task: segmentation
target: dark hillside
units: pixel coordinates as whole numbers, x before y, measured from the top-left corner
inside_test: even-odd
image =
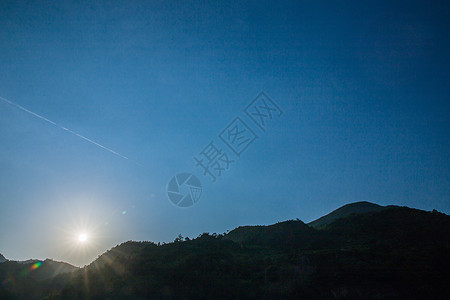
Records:
[[[352,214],[361,214],[369,212],[377,212],[387,208],[382,206],[372,203],[365,201],[358,202],[352,203],[345,205],[318,219],[307,224],[314,228],[320,228],[324,227],[329,224],[338,219],[346,217]]]
[[[13,296],[22,299],[39,299],[46,295],[53,299],[302,299],[450,299],[450,217],[444,214],[401,207],[387,207],[379,211],[353,214],[336,219],[320,229],[313,228],[300,221],[287,221],[268,226],[246,226],[237,228],[226,235],[212,235],[205,233],[194,239],[177,239],[172,243],[159,245],[149,242],[126,242],[101,255],[95,262],[80,270],[43,280],[29,276],[14,288],[12,284],[3,284],[0,293],[4,299]],[[0,273],[3,282],[11,274],[20,279],[20,264],[5,262],[7,273]]]

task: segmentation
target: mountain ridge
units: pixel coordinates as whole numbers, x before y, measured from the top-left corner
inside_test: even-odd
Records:
[[[340,218],[346,217],[352,214],[359,214],[371,212],[375,212],[380,211],[389,207],[396,207],[394,206],[383,206],[373,203],[366,201],[359,201],[351,203],[344,205],[321,217],[315,220],[308,223],[308,225],[315,228],[319,228],[323,227]]]
[[[317,299],[353,299],[357,298],[372,299],[400,298],[415,299],[447,299],[450,294],[449,280],[450,276],[450,216],[435,211],[429,212],[405,207],[387,206],[380,210],[356,213],[354,208],[362,205],[358,204],[346,208],[345,212],[354,211],[316,228],[299,220],[290,220],[266,226],[240,226],[226,234],[202,234],[194,239],[177,239],[171,243],[161,245],[150,242],[137,242],[129,241],[113,247],[87,266],[83,268],[43,279],[30,275],[31,282],[16,280],[16,287],[4,279],[5,264],[12,267],[20,265],[9,262],[0,265],[0,298],[37,299],[48,297],[55,299],[76,299],[99,298],[121,299],[172,298],[198,299],[227,298],[254,299],[296,298]]]

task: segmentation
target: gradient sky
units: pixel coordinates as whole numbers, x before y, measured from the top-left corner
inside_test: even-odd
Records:
[[[0,253],[10,259],[51,258],[79,265],[87,264],[109,248],[128,240],[172,241],[178,234],[194,238],[203,232],[221,233],[240,225],[265,224],[296,218],[309,222],[347,203],[364,200],[384,205],[392,204],[450,213],[450,75],[450,22],[448,1],[64,1],[0,1],[0,96],[129,158],[124,159],[0,99]],[[259,137],[214,184],[192,159],[236,117],[245,118],[244,109],[262,90],[283,109],[283,114],[269,123],[266,132],[255,130]],[[182,171],[194,173],[202,182],[203,194],[197,205],[182,209],[175,206],[167,199],[166,186],[172,176]],[[74,240],[81,231],[87,231],[91,239],[83,247]]]

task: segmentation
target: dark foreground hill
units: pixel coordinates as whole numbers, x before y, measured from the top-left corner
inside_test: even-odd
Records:
[[[370,212],[375,212],[380,211],[386,208],[385,206],[381,206],[376,204],[365,201],[359,201],[361,202],[352,203],[345,205],[318,219],[307,224],[317,229],[324,227],[334,221],[340,218],[346,217],[352,214],[358,214]]]
[[[280,299],[450,299],[450,216],[436,212],[428,212],[402,207],[387,207],[378,211],[354,213],[338,218],[318,230],[299,221],[287,221],[268,226],[250,226],[240,227],[225,235],[210,235],[205,233],[195,239],[177,240],[172,243],[159,246],[150,242],[126,242],[105,253],[90,265],[80,270],[44,279],[29,278],[35,282],[33,292],[26,295],[18,293],[9,285],[1,284],[0,298],[47,299]],[[0,282],[4,282],[4,277],[0,277]]]
[[[49,281],[61,274],[70,273],[80,268],[78,268],[64,262],[59,262],[48,259],[41,261],[37,260],[21,261],[10,261],[6,260],[0,264],[0,299],[23,299],[36,298],[35,295],[36,291],[42,291],[43,294],[46,288],[62,288],[62,286],[54,285],[54,286],[46,284],[46,280]]]

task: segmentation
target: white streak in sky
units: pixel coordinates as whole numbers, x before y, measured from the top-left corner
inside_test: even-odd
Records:
[[[20,105],[13,102],[0,96],[0,99],[6,102],[11,105],[16,107],[30,114],[51,124],[62,129],[71,133],[95,145],[116,155],[127,160],[129,160],[129,158],[120,154],[115,151],[104,146],[84,136],[75,132],[56,123],[44,117],[29,110],[25,108]]]

